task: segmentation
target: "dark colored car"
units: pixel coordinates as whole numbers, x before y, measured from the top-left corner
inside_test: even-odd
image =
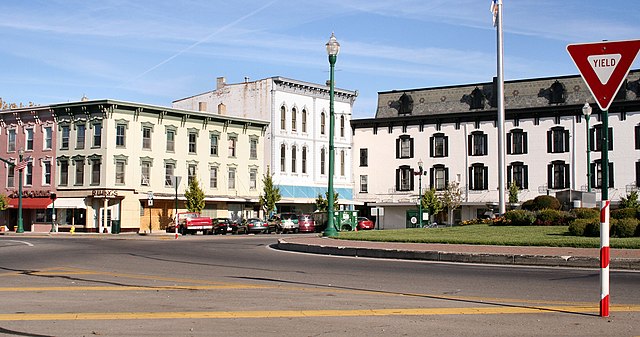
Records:
[[[299,231],[302,232],[315,232],[316,230],[315,222],[314,218],[312,214],[301,214],[298,218]]]
[[[376,228],[374,222],[365,217],[357,217],[357,230],[368,230]]]
[[[256,218],[250,218],[243,222],[238,228],[238,233],[248,234],[251,233],[264,233],[268,234],[271,232],[271,228],[268,223],[260,219]]]
[[[222,234],[224,235],[228,233],[232,234],[236,234],[238,230],[238,224],[227,218],[216,218],[213,220],[214,230],[213,228],[214,234]]]

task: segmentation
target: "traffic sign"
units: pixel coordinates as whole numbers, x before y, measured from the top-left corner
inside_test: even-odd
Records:
[[[625,41],[608,41],[589,43],[573,44],[567,45],[567,50],[596,101],[602,111],[607,111],[619,89],[626,78],[631,67],[640,49],[640,40],[629,40]]]

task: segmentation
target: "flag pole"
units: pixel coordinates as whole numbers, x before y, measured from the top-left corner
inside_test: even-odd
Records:
[[[499,193],[499,214],[503,214],[506,212],[505,197],[506,190],[505,189],[506,175],[505,156],[506,158],[505,149],[506,138],[504,129],[505,119],[504,94],[504,71],[503,56],[504,52],[503,43],[503,28],[502,19],[503,15],[502,11],[503,7],[502,0],[498,0],[493,3],[497,7],[494,11],[494,17],[497,27],[497,92],[498,96],[497,100],[498,118],[498,171]]]

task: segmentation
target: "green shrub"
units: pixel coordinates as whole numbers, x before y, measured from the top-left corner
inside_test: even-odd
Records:
[[[616,221],[612,228],[612,236],[620,238],[625,238],[634,236],[637,230],[639,222],[636,218],[624,218]]]
[[[536,212],[535,215],[536,216],[535,225],[544,226],[563,226],[567,225],[574,217],[568,212],[551,209],[543,209]]]
[[[536,211],[546,209],[551,209],[558,210],[561,208],[561,204],[559,200],[552,196],[542,195],[534,198],[532,202],[528,201],[522,204],[522,209],[533,211]]]
[[[568,229],[570,234],[576,236],[584,236],[586,235],[585,231],[586,231],[587,224],[588,225],[593,222],[595,222],[599,224],[599,219],[591,219],[580,218],[573,220],[569,225],[569,229]],[[598,226],[598,230],[599,232],[599,228]]]
[[[536,218],[535,214],[533,212],[525,210],[510,210],[505,213],[505,218],[510,225],[517,226],[530,226],[535,222]]]
[[[588,219],[599,218],[600,214],[600,210],[596,208],[575,208],[570,212],[578,219]]]
[[[591,219],[591,222],[588,223],[585,229],[585,231],[584,236],[593,237],[599,237],[600,235],[600,223],[599,219]],[[614,219],[610,219],[610,225],[609,223],[610,230],[611,232],[611,228],[616,225],[616,224],[618,220]]]
[[[634,208],[620,208],[622,209],[618,209],[611,211],[610,216],[611,218],[618,219],[635,219],[637,214],[637,210]]]

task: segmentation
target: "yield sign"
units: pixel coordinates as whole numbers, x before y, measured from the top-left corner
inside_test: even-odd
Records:
[[[602,111],[608,110],[614,98],[623,82],[627,76],[630,68],[634,61],[640,49],[640,40],[629,40],[627,41],[620,41],[573,44],[567,46],[567,50],[575,64],[579,70],[583,79],[587,85],[599,106]]]

